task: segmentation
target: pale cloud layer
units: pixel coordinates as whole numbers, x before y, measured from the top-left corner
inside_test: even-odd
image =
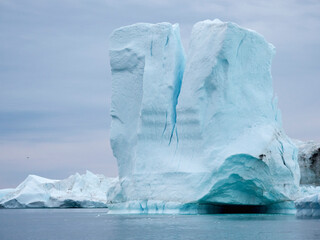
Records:
[[[82,172],[86,169],[109,176],[117,176],[117,168],[109,144],[108,135],[110,124],[111,73],[108,63],[108,37],[115,28],[139,22],[168,22],[180,24],[182,40],[187,51],[190,33],[194,23],[201,20],[219,18],[224,21],[233,21],[244,27],[253,29],[264,35],[267,40],[275,45],[277,53],[273,63],[273,73],[275,92],[279,99],[279,105],[282,111],[284,127],[289,136],[304,140],[312,139],[320,141],[320,114],[319,110],[320,68],[319,64],[320,52],[320,1],[280,1],[276,0],[262,1],[247,0],[243,1],[220,0],[214,1],[152,0],[148,1],[136,0],[81,1],[71,0],[44,1],[30,0],[25,1],[5,0],[0,2],[0,165],[0,187],[14,187],[30,173],[53,178],[63,178],[75,172]]]

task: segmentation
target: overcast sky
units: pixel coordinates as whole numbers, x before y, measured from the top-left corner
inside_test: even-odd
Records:
[[[233,21],[244,27],[253,29],[264,35],[267,40],[275,45],[276,51],[272,69],[275,92],[279,99],[279,105],[282,112],[284,129],[291,138],[320,141],[320,78],[320,1],[306,0],[302,1],[278,0],[258,1],[254,0],[236,1],[223,0],[219,1],[157,0],[96,0],[86,1],[64,0],[49,1],[27,0],[0,0],[0,188],[17,186],[29,174],[36,174],[47,178],[61,179],[77,172],[84,173],[85,169],[108,176],[117,176],[117,167],[109,145],[111,86],[111,76],[108,55],[108,37],[115,28],[139,22],[167,22],[180,24],[182,40],[187,50],[188,41],[193,23],[201,20],[218,18],[224,21]]]

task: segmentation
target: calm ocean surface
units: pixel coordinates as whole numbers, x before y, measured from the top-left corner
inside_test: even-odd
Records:
[[[108,215],[106,209],[11,209],[13,210],[0,209],[0,240],[85,240],[140,239],[155,240],[174,239],[240,239],[253,240],[264,239],[280,240],[289,239],[298,239],[305,240],[309,239],[320,240],[320,219],[306,220],[297,219],[294,215],[231,214],[219,215]]]

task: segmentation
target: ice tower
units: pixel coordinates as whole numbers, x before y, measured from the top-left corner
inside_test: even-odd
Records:
[[[111,142],[114,155],[118,160],[120,183],[110,190],[108,199],[112,199],[111,209],[115,211],[144,212],[197,211],[203,206],[239,205],[252,206],[269,206],[289,200],[296,193],[300,178],[296,147],[285,134],[281,125],[281,118],[273,92],[271,72],[271,63],[275,48],[259,34],[240,27],[234,23],[207,20],[195,24],[193,28],[187,58],[181,43],[178,24],[172,25],[168,23],[152,24],[137,24],[120,28],[114,31],[110,38],[110,61],[112,73]]]

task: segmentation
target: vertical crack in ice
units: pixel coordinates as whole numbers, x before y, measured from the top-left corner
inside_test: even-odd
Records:
[[[236,58],[237,56],[238,58],[239,50],[246,36],[246,33],[241,40],[237,48],[236,54]]]
[[[278,139],[278,136],[280,136],[278,132],[278,134],[276,139],[280,145],[280,148],[277,149],[279,149],[281,158],[284,165],[290,172],[293,177],[294,177],[295,174],[294,173],[290,167],[288,166],[287,165],[285,161],[284,152],[284,146],[282,141]]]
[[[164,128],[162,134],[163,137],[167,128],[167,117],[168,113],[166,110],[166,119]]]
[[[177,143],[179,142],[179,138],[177,128],[176,126],[175,131],[176,135]]]
[[[280,141],[278,141],[280,145],[280,149],[278,150],[280,150],[280,154],[284,165],[287,167],[283,154],[284,154],[284,150],[283,143]]]
[[[182,43],[180,37],[180,33],[178,25],[177,24],[173,30],[174,35],[175,35],[177,40],[176,44],[179,46],[177,46],[176,55],[176,61],[177,61],[175,69],[175,77],[173,89],[172,102],[171,123],[172,127],[168,146],[169,145],[171,144],[174,133],[176,130],[177,144],[178,142],[178,136],[176,127],[177,115],[176,109],[178,102],[178,96],[179,98],[182,82],[185,66],[185,55]],[[169,39],[167,36],[167,41],[169,41]]]
[[[169,41],[169,36],[167,36],[165,46],[167,46]]]
[[[150,46],[150,55],[153,56],[153,41],[152,39]]]
[[[284,158],[284,147],[282,141],[279,140],[277,135],[276,139],[280,145],[279,149],[278,147],[280,154],[281,158],[284,165],[285,166],[288,168],[291,173],[292,174],[293,174],[291,170],[287,165]]]
[[[174,85],[173,97],[172,102],[172,107],[171,120],[172,126],[171,133],[169,141],[169,145],[170,145],[175,131],[176,130],[176,126],[177,114],[176,109],[178,102],[178,98],[180,93],[182,82],[183,75],[184,71],[185,60],[183,55],[181,55],[179,61],[179,63],[176,68],[176,77]],[[177,141],[178,143],[178,139],[177,137]]]

